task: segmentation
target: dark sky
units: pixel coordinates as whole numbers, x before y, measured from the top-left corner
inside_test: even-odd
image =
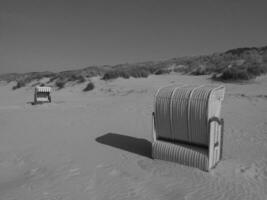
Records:
[[[57,71],[65,69],[75,69],[97,64],[113,64],[165,59],[188,55],[197,55],[223,51],[232,48],[248,46],[262,46],[267,45],[267,0],[146,0],[28,0],[0,0],[0,73],[13,72],[44,71],[44,70]]]

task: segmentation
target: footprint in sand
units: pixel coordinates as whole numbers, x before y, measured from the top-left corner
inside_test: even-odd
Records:
[[[88,192],[93,190],[95,187],[95,181],[92,179],[90,179],[86,185],[84,191],[84,192]]]
[[[63,196],[61,194],[57,194],[43,193],[43,197],[39,200],[63,200]]]
[[[237,170],[241,175],[251,181],[257,181],[259,179],[264,179],[265,175],[265,171],[267,168],[267,161],[261,160],[259,161],[257,161],[248,166],[240,166]]]
[[[114,169],[108,173],[110,174],[108,175],[112,176],[116,176],[120,174],[120,172],[118,170]]]
[[[81,174],[80,168],[73,168],[75,169],[70,169],[68,175],[67,174],[67,179],[77,176]]]

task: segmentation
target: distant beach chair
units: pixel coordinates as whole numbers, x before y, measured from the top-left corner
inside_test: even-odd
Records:
[[[51,102],[51,87],[39,86],[38,85],[35,89],[34,98],[34,104],[42,103],[46,103]]]
[[[201,85],[203,86],[169,86],[161,88],[157,91],[155,97],[153,117],[153,133],[152,154],[152,158],[175,162],[185,165],[198,168],[202,170],[207,171],[215,167],[222,157],[223,137],[224,121],[220,117],[221,109],[221,105],[224,98],[225,88],[224,86]]]

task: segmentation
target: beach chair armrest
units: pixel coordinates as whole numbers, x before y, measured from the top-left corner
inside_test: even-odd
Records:
[[[220,125],[223,125],[224,124],[224,120],[221,118],[219,118],[215,116],[213,118],[212,116],[209,120],[209,124],[210,124],[215,121]]]
[[[221,126],[221,138],[220,142],[221,140],[220,144],[221,142],[220,147],[220,153],[221,151],[220,156],[220,160],[222,159],[223,149],[223,143],[224,127],[224,120],[223,118],[219,118],[214,116],[215,117],[213,117],[209,119],[209,125],[210,127],[211,123],[215,121],[216,122]],[[219,142],[215,143],[214,147],[217,147],[218,145],[218,143]]]
[[[155,114],[156,113],[152,112],[152,138],[153,142],[155,142],[157,138],[156,136],[155,125]]]

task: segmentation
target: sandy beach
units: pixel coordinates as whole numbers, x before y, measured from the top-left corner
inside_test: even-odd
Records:
[[[175,74],[171,74],[137,79],[118,79],[106,82],[97,78],[93,78],[96,88],[88,92],[81,92],[86,83],[67,87],[61,90],[54,90],[52,94],[52,103],[32,106],[34,88],[29,86],[13,91],[14,81],[8,84],[1,81],[0,92],[0,200],[76,200],[91,199],[104,200],[149,199],[153,200],[184,199],[188,200],[239,199],[267,200],[267,76],[261,76],[249,83],[225,83],[226,89],[226,94],[222,109],[222,115],[225,121],[225,126],[223,159],[214,170],[208,173],[197,169],[170,162],[151,159],[151,114],[153,110],[153,98],[156,91],[160,86],[171,84],[222,84],[211,80],[206,76],[190,76]]]

